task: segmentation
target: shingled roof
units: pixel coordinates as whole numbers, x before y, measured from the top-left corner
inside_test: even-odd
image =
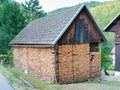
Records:
[[[73,7],[72,7],[62,12],[52,15],[48,16],[38,19],[31,21],[17,36],[9,43],[12,45],[52,45],[54,46],[64,33],[74,20],[77,16],[82,10],[84,8],[86,8],[88,10],[86,6],[84,5],[78,5]],[[100,35],[102,35],[104,37],[101,31],[99,29]],[[97,28],[98,28],[95,22],[94,22]],[[105,37],[104,39],[106,40]]]
[[[115,29],[110,29],[113,28],[115,27],[111,27],[115,25],[118,20],[119,18],[120,20],[120,13],[118,13],[115,17],[104,29],[105,32],[114,32]]]

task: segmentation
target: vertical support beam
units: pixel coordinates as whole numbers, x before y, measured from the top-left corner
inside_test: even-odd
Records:
[[[29,60],[28,53],[28,46],[27,49],[27,56],[26,60],[27,64],[25,72],[25,74],[28,74],[28,70],[29,66],[28,61]]]
[[[55,45],[54,49],[55,53],[54,51],[55,57],[55,63],[54,61],[55,68],[54,66],[55,72],[55,79],[54,83],[58,84],[57,83],[59,82],[59,72],[58,59],[58,45],[59,44]]]
[[[93,57],[91,52],[91,48],[92,48],[90,44],[89,45],[89,82],[92,78],[91,72],[92,68],[91,70],[92,66],[92,61]]]
[[[72,82],[74,82],[74,49],[73,51],[74,47],[72,43]]]

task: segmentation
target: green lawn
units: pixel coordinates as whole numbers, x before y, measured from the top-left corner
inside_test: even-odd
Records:
[[[83,82],[74,84],[62,85],[57,85],[46,88],[45,90],[120,90],[120,83],[118,82],[108,82],[104,81],[103,83],[103,81],[99,82],[95,82],[91,81],[92,82]]]
[[[7,68],[1,65],[0,66],[0,73],[1,73],[8,79],[10,83],[18,88],[18,89],[15,90],[120,90],[120,82],[116,82],[100,81],[89,81],[77,83],[71,84],[61,85],[51,84],[43,81],[39,79],[29,75],[27,75],[13,68]],[[27,85],[20,79],[19,80],[19,76],[21,76],[25,78],[31,82],[33,84],[34,88],[32,88]]]

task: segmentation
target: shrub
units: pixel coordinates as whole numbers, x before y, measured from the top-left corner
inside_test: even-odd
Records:
[[[12,55],[13,51],[11,48],[10,50],[8,50],[6,55],[1,54],[0,56],[0,60],[1,64],[7,65],[10,64],[8,65],[13,66],[13,53]]]

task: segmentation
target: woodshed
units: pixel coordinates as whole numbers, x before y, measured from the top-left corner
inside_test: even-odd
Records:
[[[120,75],[120,13],[117,15],[116,16],[105,28],[104,31],[107,32],[114,32],[115,34],[115,67],[116,75],[118,71],[119,75]]]
[[[98,76],[101,74],[101,55],[98,51],[98,44],[102,42],[106,42],[106,40],[100,29],[98,27],[92,16],[89,11],[85,5],[77,5],[59,13],[31,21],[11,42],[9,43],[13,46],[14,62],[14,66],[19,69],[25,71],[42,79],[48,81],[56,83],[68,83],[81,81],[90,79],[90,78]]]

